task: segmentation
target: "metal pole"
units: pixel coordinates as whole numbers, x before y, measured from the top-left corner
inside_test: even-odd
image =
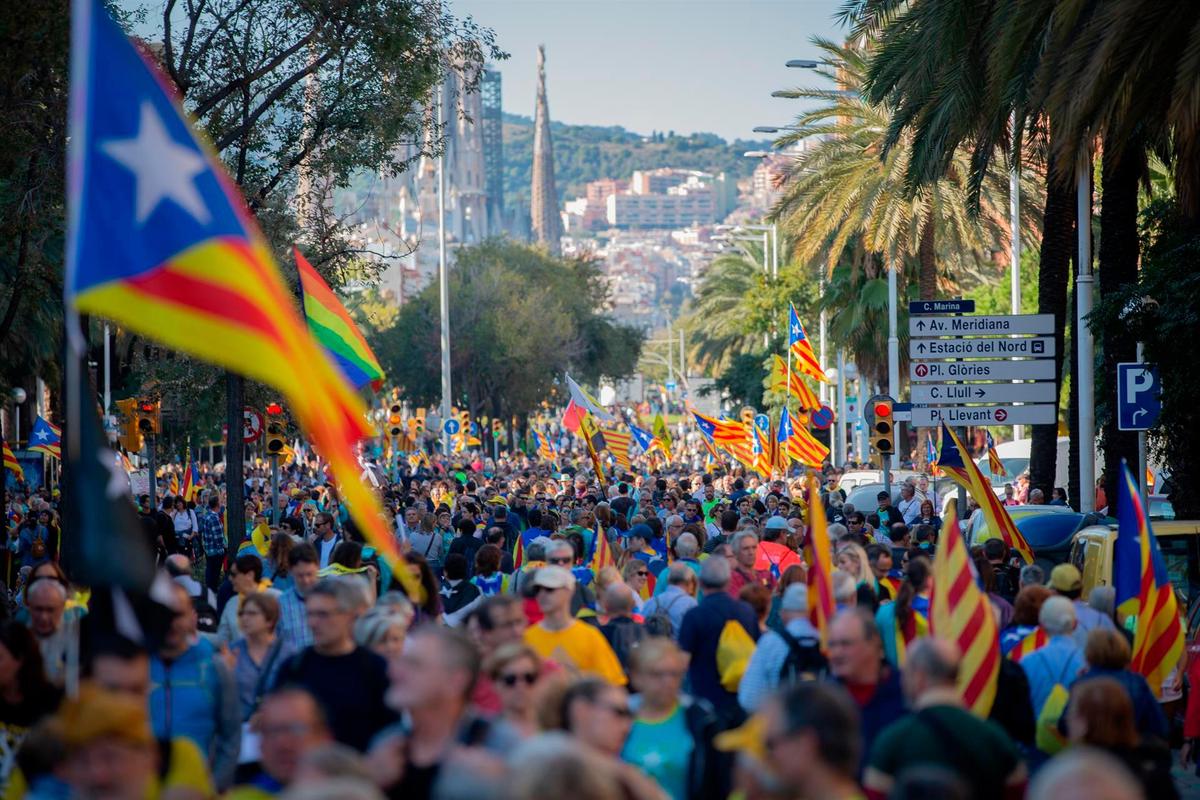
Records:
[[[1086,320],[1093,308],[1093,283],[1091,243],[1091,158],[1089,153],[1079,167],[1077,187],[1077,218],[1079,262],[1076,283],[1077,317],[1075,321],[1075,335],[1078,351],[1078,377],[1079,483],[1079,507],[1082,514],[1095,511],[1095,488],[1094,361],[1094,338]]]
[[[147,453],[147,457],[149,477],[149,486],[150,508],[153,512],[157,507],[156,463],[155,452],[155,436],[148,434],[145,438],[145,445]]]
[[[846,419],[847,413],[845,367],[845,353],[843,349],[839,349],[837,356],[838,382],[838,410],[836,427],[838,442],[836,453],[839,457],[837,466],[844,466],[847,460]]]
[[[279,458],[278,454],[272,454],[269,456],[271,468],[271,485],[272,505],[271,524],[275,525],[279,525]]]
[[[111,403],[110,349],[110,327],[108,323],[104,323],[103,344],[104,357],[103,374],[103,413],[106,417],[105,421],[106,425]]]
[[[1146,430],[1138,430],[1137,435],[1137,472],[1143,508],[1149,515],[1147,471],[1147,455]],[[1144,361],[1144,344],[1138,341],[1136,351],[1136,359],[1139,364]]]
[[[450,418],[451,401],[450,334],[448,285],[448,273],[446,253],[445,207],[444,142],[443,152],[439,152],[437,159],[438,202],[439,275],[440,324],[441,328],[441,381],[442,385],[441,414],[443,423]],[[444,87],[439,85],[436,95],[435,119],[440,133],[442,122],[442,108]],[[442,428],[443,452],[448,456],[450,452],[450,437]]]
[[[773,273],[772,278],[778,279],[779,261],[779,246],[777,224],[773,222],[771,226],[772,242],[772,253]]]
[[[896,263],[889,261],[888,268],[888,307],[889,329],[887,346],[888,350],[888,395],[898,400],[900,386],[899,365],[897,277]],[[899,465],[898,452],[891,455],[891,468],[896,469]]]
[[[680,385],[685,388],[687,384],[687,379],[685,355],[685,333],[682,327],[679,330],[679,367]]]
[[[821,368],[824,369],[827,363],[827,352],[826,347],[827,337],[826,333],[827,323],[826,311],[823,304],[819,314],[819,359]],[[822,381],[819,384],[819,399],[823,402],[828,401],[828,387],[826,382]],[[826,284],[824,267],[821,267],[821,274],[819,282],[819,293],[822,303]]]
[[[857,383],[858,413],[856,420],[854,441],[855,439],[856,461],[865,462],[868,458],[866,441],[867,437],[865,425],[866,384],[860,369]]]
[[[1011,127],[1014,143],[1010,160],[1009,187],[1010,193],[1010,295],[1012,315],[1020,314],[1020,268],[1021,248],[1020,237],[1019,192],[1020,168],[1019,155],[1015,146],[1015,113],[1011,121]],[[1022,425],[1014,425],[1014,439],[1022,439],[1024,431]]]

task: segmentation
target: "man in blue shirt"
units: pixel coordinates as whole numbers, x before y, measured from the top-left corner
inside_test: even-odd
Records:
[[[720,672],[717,665],[717,650],[725,624],[730,621],[738,621],[753,640],[758,640],[758,624],[756,614],[750,605],[729,595],[727,589],[730,579],[729,559],[714,557],[705,561],[701,568],[700,583],[705,598],[683,617],[679,633],[679,646],[691,655],[688,671],[688,682],[693,694],[710,702],[724,725],[728,727],[740,723],[744,717],[735,692],[727,690],[722,684]]]
[[[1087,666],[1083,652],[1073,638],[1076,622],[1075,609],[1070,600],[1064,597],[1051,597],[1045,601],[1039,613],[1039,624],[1050,637],[1048,643],[1030,654],[1023,657],[1019,663],[1028,678],[1032,705],[1035,717],[1040,714],[1055,685],[1060,684],[1068,690]]]
[[[793,649],[798,649],[798,658],[803,654],[811,654],[814,669],[810,678],[817,679],[826,667],[824,658],[820,653],[820,634],[808,619],[808,587],[802,583],[793,583],[783,594],[780,611],[787,638],[776,631],[768,631],[762,636],[742,678],[738,691],[738,700],[743,709],[750,713],[756,712],[768,696],[780,686],[784,667]]]

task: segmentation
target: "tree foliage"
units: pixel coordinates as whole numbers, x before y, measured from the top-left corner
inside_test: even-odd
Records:
[[[596,264],[588,260],[556,258],[541,250],[500,239],[459,250],[449,276],[451,369],[454,405],[497,418],[525,415],[551,397],[565,371],[581,382],[593,384],[602,377],[618,379],[633,373],[640,353],[642,334],[631,328],[615,324],[601,316],[607,303],[607,287]],[[421,405],[438,405],[441,395],[439,297],[437,284],[432,284],[403,306],[393,326],[369,336],[385,371],[409,400]]]

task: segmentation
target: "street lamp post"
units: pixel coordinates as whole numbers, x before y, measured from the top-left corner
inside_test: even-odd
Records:
[[[1095,495],[1094,381],[1093,374],[1094,338],[1087,321],[1093,306],[1093,282],[1091,239],[1091,158],[1089,154],[1082,159],[1078,168],[1077,196],[1078,269],[1076,283],[1077,313],[1075,329],[1078,351],[1078,389],[1079,473],[1079,509],[1083,514],[1095,511]]]
[[[445,208],[444,144],[438,154],[436,164],[437,170],[438,192],[439,288],[441,354],[441,414],[443,422],[450,419],[451,399],[452,394],[450,362],[450,336],[447,257],[446,250]],[[437,125],[440,133],[442,122],[444,84],[440,84],[437,91],[436,107],[435,111]],[[443,451],[447,456],[450,452],[450,439],[443,426]]]
[[[27,398],[27,392],[20,386],[12,388],[11,394],[14,404],[13,416],[14,422],[14,449],[19,449],[20,445],[20,408]]]
[[[889,259],[888,268],[888,311],[889,323],[888,348],[888,394],[895,400],[898,396],[900,386],[899,361],[897,294],[897,266],[894,260]],[[894,452],[890,457],[890,466],[894,470],[899,468],[899,462],[898,453]]]

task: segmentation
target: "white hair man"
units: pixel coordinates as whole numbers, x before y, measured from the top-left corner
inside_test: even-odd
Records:
[[[1060,684],[1068,690],[1086,666],[1085,657],[1073,635],[1076,625],[1075,607],[1070,599],[1059,595],[1047,599],[1039,611],[1039,625],[1049,637],[1048,642],[1037,650],[1023,657],[1019,663],[1026,673],[1029,682],[1032,705],[1035,715],[1040,714],[1054,686]]]
[[[808,619],[808,587],[802,583],[794,583],[786,589],[781,600],[780,613],[784,626],[782,631],[771,630],[763,634],[749,662],[738,688],[738,702],[749,714],[758,711],[765,699],[784,683],[786,670],[788,681],[817,679],[827,671],[827,662],[821,651],[820,634]]]

